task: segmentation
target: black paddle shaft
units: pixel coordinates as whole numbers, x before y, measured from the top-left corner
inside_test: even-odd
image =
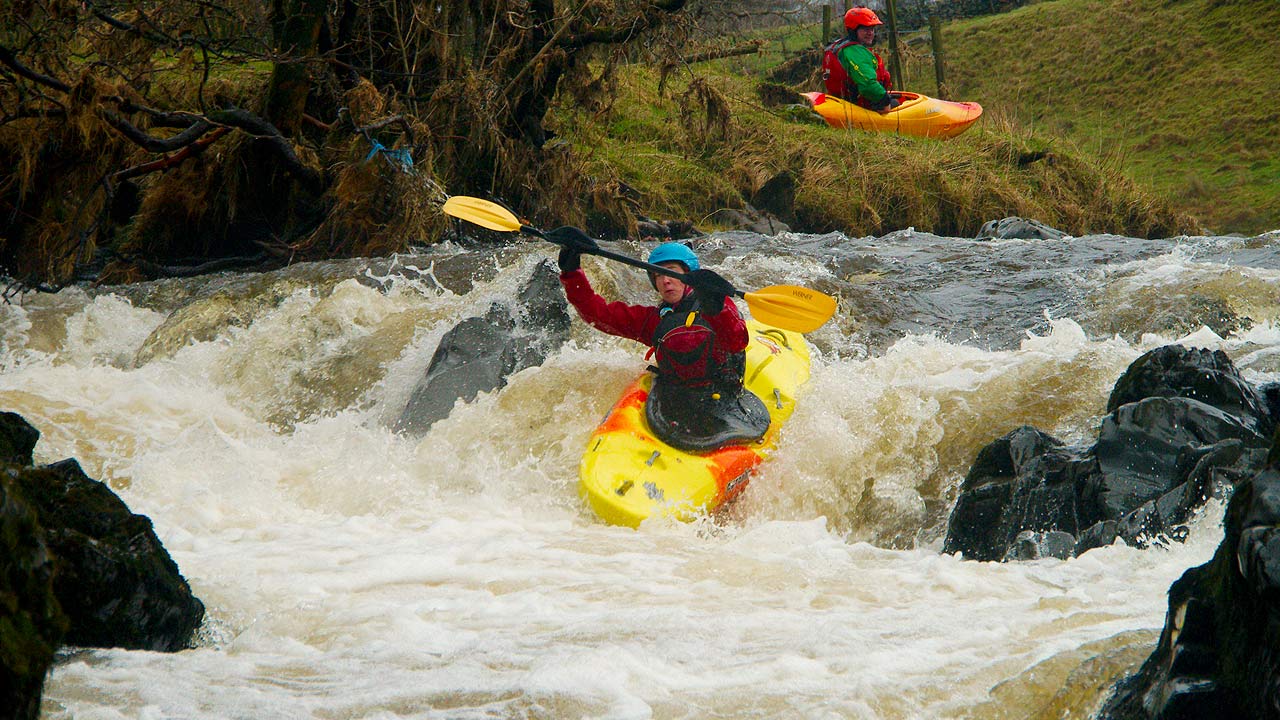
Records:
[[[585,251],[565,243],[557,241],[536,228],[521,225],[521,230],[528,233],[541,237],[549,241],[581,252],[611,259],[646,271],[671,277],[689,285],[689,275],[654,264],[597,247],[593,250]],[[745,299],[745,292],[735,289],[733,295]]]

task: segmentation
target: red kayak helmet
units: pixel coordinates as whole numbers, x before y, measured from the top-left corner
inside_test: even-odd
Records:
[[[849,9],[844,16],[844,23],[846,28],[850,30],[855,30],[861,26],[877,26],[883,24],[876,14],[871,9],[864,7],[857,7]]]

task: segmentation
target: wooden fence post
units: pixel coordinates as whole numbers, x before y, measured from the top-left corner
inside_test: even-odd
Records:
[[[896,25],[896,0],[885,0],[888,12],[888,28],[890,47],[890,72],[894,83],[899,90],[905,87],[905,79],[903,75],[898,48],[898,39]]]
[[[947,93],[945,89],[944,64],[943,48],[939,15],[931,13],[929,18],[938,98],[947,99]]]
[[[832,39],[831,33],[831,29],[833,10],[833,5],[829,3],[822,7],[823,14],[822,27],[822,39],[821,41],[824,46]]]

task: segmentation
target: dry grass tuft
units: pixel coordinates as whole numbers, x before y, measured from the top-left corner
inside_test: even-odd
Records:
[[[335,182],[327,194],[328,210],[319,226],[302,240],[292,246],[298,257],[313,258],[352,256],[380,256],[407,250],[411,244],[423,244],[442,233],[448,223],[439,209],[438,186],[431,177],[429,164],[418,162],[411,172],[382,156],[366,159],[363,147],[353,141],[349,159],[337,170]]]
[[[367,125],[387,115],[387,98],[367,79],[361,78],[359,82],[344,94],[343,99],[353,121],[359,126]]]
[[[695,78],[688,85],[687,89],[679,98],[680,117],[691,149],[709,150],[718,142],[729,142],[732,116],[727,98],[710,83],[702,78]]]

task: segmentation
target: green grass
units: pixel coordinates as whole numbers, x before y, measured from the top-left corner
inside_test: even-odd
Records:
[[[564,100],[554,111],[549,122],[584,164],[584,173],[606,187],[613,180],[631,189],[636,213],[663,219],[687,219],[711,229],[721,208],[742,208],[768,180],[789,173],[797,189],[789,223],[814,233],[837,230],[856,235],[879,234],[907,227],[943,234],[972,237],[984,222],[1012,215],[1029,216],[1077,235],[1098,231],[1160,237],[1195,231],[1195,222],[1118,171],[1116,161],[1094,156],[1061,137],[993,114],[958,138],[942,141],[829,128],[806,110],[766,104],[758,90],[763,85],[780,86],[772,72],[802,49],[810,49],[789,88],[809,91],[817,76],[808,71],[821,30],[814,25],[768,31],[761,52],[702,63],[671,72],[660,89],[657,71],[635,64],[619,70],[619,95],[607,112],[589,112]]]
[[[1055,0],[1027,6],[1011,13],[949,24],[943,27],[948,80],[957,98],[976,100],[990,111],[1007,115],[1023,125],[1059,135],[1175,202],[1215,232],[1256,233],[1280,227],[1280,71],[1280,4],[1271,0],[1127,0]],[[915,64],[910,68],[926,93],[936,91],[931,65]]]
[[[763,41],[760,52],[697,64],[671,72],[661,94],[654,71],[635,65],[620,71],[620,96],[605,117],[589,116],[565,103],[552,115],[552,123],[584,158],[593,176],[612,177],[638,191],[637,206],[650,216],[699,218],[747,202],[763,182],[785,171],[797,177],[796,217],[806,229],[874,233],[905,227],[957,235],[973,234],[983,221],[1015,214],[1030,216],[1076,234],[1095,232],[1160,235],[1202,231],[1252,234],[1280,227],[1280,74],[1280,3],[1267,0],[1048,0],[1007,13],[943,24],[948,98],[980,101],[987,113],[966,135],[944,142],[843,131],[796,121],[796,113],[763,103],[757,91],[784,62],[808,48],[812,59],[822,28],[811,24],[776,28],[754,35]],[[927,44],[909,44],[903,41],[905,77],[898,87],[938,95]],[[728,109],[729,131],[722,136],[702,131],[699,98],[685,95],[695,79],[712,88]],[[795,91],[816,89],[816,74],[784,80]]]

